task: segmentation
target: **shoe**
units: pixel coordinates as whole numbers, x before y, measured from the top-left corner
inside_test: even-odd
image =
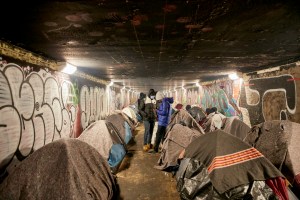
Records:
[[[148,152],[149,148],[150,150],[150,145],[148,144],[143,146],[143,150],[144,152]]]

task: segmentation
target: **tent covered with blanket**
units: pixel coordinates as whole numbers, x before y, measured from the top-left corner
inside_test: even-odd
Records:
[[[120,135],[117,129],[110,125],[107,126],[106,121],[104,120],[98,120],[87,127],[78,138],[78,139],[87,143],[95,148],[104,158],[104,159],[108,161],[109,166],[110,166],[113,173],[116,173],[122,161],[125,156],[127,151],[125,142]]]
[[[223,120],[223,125],[221,129],[226,132],[239,138],[242,140],[245,138],[250,130],[250,127],[245,123],[237,117],[235,116],[233,117],[227,117],[224,119]]]
[[[135,109],[129,106],[128,106],[124,108],[123,108],[121,112],[130,118],[130,119],[134,125],[136,125],[140,119],[140,117]]]
[[[177,161],[179,156],[179,155],[191,142],[202,134],[199,130],[200,129],[190,128],[181,124],[174,124],[171,128],[167,133],[167,136],[163,143],[160,157],[157,163],[154,167],[160,170],[164,170],[168,171],[169,170],[174,170],[171,168],[179,166]]]
[[[204,130],[203,129],[195,119],[190,115],[188,111],[181,109],[173,113],[169,124],[168,124],[166,132],[168,133],[170,129],[171,129],[174,124],[181,124],[190,128],[192,128],[204,134]]]
[[[300,124],[286,120],[274,120],[272,121],[267,121],[263,123],[253,126],[251,130],[247,136],[244,141],[257,149],[267,158],[286,176],[288,180],[292,185],[292,190],[300,197],[300,137]]]
[[[94,199],[105,200],[118,198],[119,193],[115,179],[111,173],[106,160],[91,146],[77,139],[60,139],[46,145],[34,152],[19,164],[7,178],[3,182],[0,186],[0,199],[5,199],[9,200],[18,199],[34,200],[38,199],[49,200],[58,199],[71,200]]]
[[[285,178],[277,168],[257,150],[239,139],[221,130],[217,130],[201,136],[194,140],[185,150],[184,157],[176,174],[177,184],[177,188],[180,193],[181,199],[279,199],[287,200],[289,198]]]
[[[198,106],[193,106],[192,108],[188,110],[189,114],[201,125],[203,121],[204,121],[206,117],[205,113],[202,108],[201,108]]]
[[[133,132],[134,128],[132,123],[131,123],[126,115],[125,117],[123,113],[117,113],[117,112],[115,113],[110,115],[106,117],[106,122],[108,126],[112,126],[116,129],[123,140],[127,145],[131,139],[133,136]]]

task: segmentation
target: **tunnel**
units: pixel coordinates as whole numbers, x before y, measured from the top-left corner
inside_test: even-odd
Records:
[[[30,1],[1,1],[0,62],[0,199],[117,199],[121,200],[221,199],[248,199],[259,199],[260,194],[265,199],[298,199],[300,195],[300,123],[300,89],[300,2],[293,0],[167,0],[163,1],[129,0],[51,0]]]

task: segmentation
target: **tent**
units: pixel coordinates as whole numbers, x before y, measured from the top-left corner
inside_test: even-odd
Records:
[[[177,184],[177,188],[182,199],[276,199],[275,195],[281,195],[282,199],[288,199],[287,189],[285,185],[285,181],[284,177],[259,151],[235,137],[221,130],[217,130],[201,136],[196,139],[186,148],[184,157],[176,174]]]
[[[195,138],[196,138],[203,134],[196,129],[187,127],[180,124],[174,124],[167,134],[167,136],[162,146],[162,149],[160,157],[157,163],[154,167],[157,169],[162,170],[168,170],[173,167],[176,167],[178,164],[177,160],[181,151],[189,145]]]
[[[117,113],[107,116],[106,121],[108,123],[112,124],[116,130],[117,130],[123,141],[127,144],[131,139],[133,135],[132,136],[132,132],[133,128],[129,125],[131,123],[127,120],[126,122],[125,116],[121,113]]]
[[[293,186],[293,189],[298,196],[300,196],[300,136],[300,124],[286,120],[274,120],[272,121],[267,121],[252,127],[252,129],[244,140],[246,142],[257,149],[267,158],[286,176],[289,181]]]
[[[203,110],[201,110],[203,109],[197,106],[193,106],[193,107],[188,110],[188,111],[193,118],[198,122],[202,121],[205,117],[206,119],[206,116]]]
[[[129,117],[133,122],[134,125],[138,123],[138,120],[137,115],[135,110],[132,109],[134,108],[132,108],[128,106],[129,107],[126,107],[122,109],[122,113]]]
[[[117,185],[115,180],[105,159],[91,146],[77,139],[60,139],[42,147],[33,153],[20,163],[8,177],[4,181],[0,186],[0,199],[23,199],[30,200],[41,199],[45,200],[60,199],[68,200],[97,199],[115,199],[118,195]]]
[[[136,104],[129,105],[128,107],[132,109],[134,112],[136,116],[136,118],[138,122],[142,122],[142,120],[143,122],[142,117],[138,109],[138,102],[137,100]]]
[[[242,140],[245,138],[250,130],[250,127],[245,123],[237,117],[226,117],[223,121],[223,125],[221,129],[226,132],[239,138]]]
[[[188,111],[181,109],[173,113],[169,124],[168,124],[166,132],[168,133],[170,129],[171,129],[174,124],[181,124],[190,128],[192,128],[198,131],[199,132],[204,134],[203,128],[199,125],[197,121],[188,113]],[[167,137],[167,134],[166,135]]]
[[[116,173],[122,161],[125,156],[127,151],[126,149],[126,145],[124,141],[117,130],[109,123],[107,124],[105,120],[98,120],[87,127],[78,138],[78,139],[87,143],[95,148],[104,158],[104,159],[108,161],[109,166],[110,166],[113,173]]]

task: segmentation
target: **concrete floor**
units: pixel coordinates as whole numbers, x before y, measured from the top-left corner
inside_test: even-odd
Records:
[[[160,154],[152,154],[146,153],[142,151],[143,141],[143,127],[141,124],[136,130],[133,144],[129,147],[127,156],[124,159],[117,174],[117,180],[120,187],[120,192],[121,200],[180,200],[179,194],[176,189],[176,181],[170,173],[161,171],[154,168],[154,164],[155,165],[159,158]]]

